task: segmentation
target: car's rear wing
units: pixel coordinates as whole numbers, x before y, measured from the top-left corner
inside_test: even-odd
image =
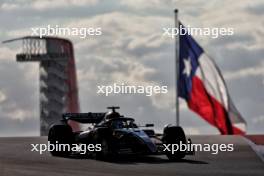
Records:
[[[68,120],[72,120],[80,123],[98,123],[102,121],[105,115],[105,113],[94,113],[90,112],[88,113],[64,113],[62,116],[63,120],[68,121]]]

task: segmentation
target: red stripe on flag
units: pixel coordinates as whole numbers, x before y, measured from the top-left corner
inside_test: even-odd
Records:
[[[233,134],[240,135],[245,135],[246,133],[247,132],[243,131],[238,128],[234,126],[233,127]]]
[[[244,134],[244,132],[233,126],[232,125],[229,118],[228,119],[228,114],[226,110],[222,104],[207,92],[202,80],[195,76],[192,78],[192,89],[190,95],[190,97],[188,103],[189,108],[191,109],[212,125],[218,128],[221,134]]]

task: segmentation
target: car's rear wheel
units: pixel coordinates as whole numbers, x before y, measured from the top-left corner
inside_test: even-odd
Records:
[[[62,125],[54,125],[50,128],[48,136],[48,141],[55,146],[56,146],[58,147],[53,147],[54,150],[51,150],[50,153],[54,156],[68,156],[71,152],[71,147],[73,143],[73,133],[71,127],[68,125],[60,124]],[[64,145],[61,145],[62,143]],[[60,147],[57,146],[59,146],[60,144]]]
[[[162,140],[164,144],[176,144],[180,149],[180,144],[186,144],[186,137],[183,129],[179,126],[167,126],[169,127],[165,127],[164,130],[163,138]],[[175,150],[174,153],[171,151],[166,151],[166,154],[169,160],[179,160],[185,157],[186,153],[186,151],[180,151],[179,148],[176,152]]]

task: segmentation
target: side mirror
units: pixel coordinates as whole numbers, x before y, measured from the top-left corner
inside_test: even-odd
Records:
[[[154,127],[154,124],[146,124],[145,127]]]

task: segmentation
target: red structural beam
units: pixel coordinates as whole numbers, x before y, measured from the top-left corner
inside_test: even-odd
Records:
[[[73,46],[71,42],[67,40],[62,40],[63,43],[62,44],[63,47],[65,52],[69,54],[68,65],[67,63],[66,72],[68,80],[67,79],[68,90],[69,88],[67,95],[67,105],[66,112],[73,113],[79,113],[80,111],[79,102],[77,77],[76,70],[75,60],[74,55],[74,51]],[[69,125],[72,127],[73,131],[78,131],[80,130],[80,126],[77,122],[71,121],[69,121]]]

